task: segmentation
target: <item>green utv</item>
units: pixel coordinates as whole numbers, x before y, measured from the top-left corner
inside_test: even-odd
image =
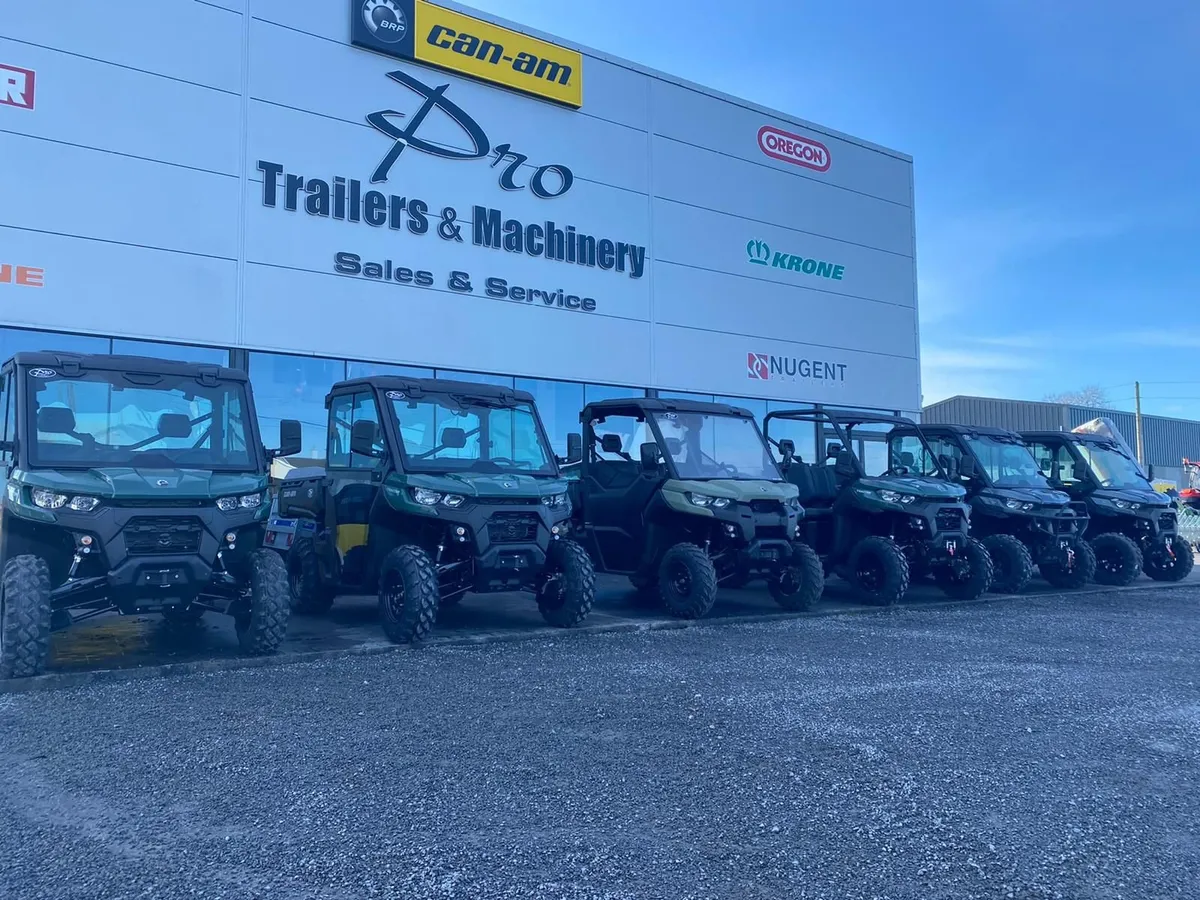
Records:
[[[209,610],[232,615],[243,652],[272,654],[284,639],[289,613],[287,571],[279,555],[261,546],[270,504],[267,494],[269,460],[300,450],[300,423],[281,421],[279,450],[266,451],[261,443],[247,373],[215,366],[134,357],[37,352],[17,354],[0,368],[0,400],[5,416],[0,451],[7,479],[0,511],[0,555],[4,560],[0,600],[0,678],[40,674],[46,662],[51,632],[113,610],[121,614],[161,613],[170,623],[187,625]]]
[[[279,486],[279,516],[315,519],[316,531],[296,538],[288,557],[294,610],[304,613],[325,613],[339,593],[377,593],[384,634],[395,643],[418,642],[431,631],[440,606],[456,603],[467,593],[532,591],[544,621],[561,628],[577,627],[589,615],[594,599],[595,573],[586,552],[570,538],[571,503],[531,394],[507,388],[446,380],[378,376],[335,383],[325,401],[329,413],[326,469],[295,470]]]
[[[1183,580],[1192,570],[1195,562],[1190,544],[1178,531],[1177,513],[1168,497],[1155,491],[1147,475],[1118,442],[1104,435],[1070,432],[1024,432],[1020,435],[1027,443],[1041,471],[1047,475],[1051,484],[1086,505],[1090,521],[1085,535],[1096,556],[1095,582],[1111,587],[1131,584],[1142,572],[1156,581],[1171,582]]]
[[[578,478],[570,483],[577,531],[600,571],[627,575],[639,591],[657,598],[668,613],[679,618],[701,618],[713,607],[719,582],[765,577],[772,597],[786,610],[808,610],[820,596],[824,585],[820,565],[813,551],[797,538],[797,526],[804,512],[796,499],[797,489],[782,479],[751,413],[740,408],[718,404],[662,399],[630,398],[591,403],[581,412],[582,435],[569,435],[568,461],[578,464]]]
[[[785,477],[799,488],[799,498],[806,511],[801,532],[822,558],[826,575],[834,572],[877,605],[894,605],[906,595],[912,572],[932,574],[944,593],[956,599],[977,599],[991,588],[993,564],[981,542],[969,536],[970,508],[966,505],[964,488],[948,482],[943,463],[932,454],[920,428],[907,417],[825,408],[768,412],[763,423],[767,440],[779,451]],[[924,449],[934,460],[936,479],[891,469],[877,477],[867,477],[859,458],[850,450],[857,425],[903,426],[912,429]],[[795,422],[821,427],[822,442],[831,435],[839,440],[826,444],[826,462],[806,464],[796,455],[793,440],[771,438],[772,423]]]
[[[1045,580],[1057,588],[1080,588],[1092,580],[1096,571],[1096,557],[1084,536],[1089,520],[1086,506],[1051,486],[1019,434],[1004,429],[946,424],[920,426],[936,457],[946,457],[950,464],[946,471],[952,482],[964,485],[971,508],[971,534],[981,539],[994,564],[993,592],[1019,593],[1028,586],[1036,566]],[[912,430],[900,426],[889,433],[888,444],[894,470],[929,476],[937,474],[933,459]]]

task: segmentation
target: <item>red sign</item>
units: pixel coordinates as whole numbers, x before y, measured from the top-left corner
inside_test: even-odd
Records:
[[[747,374],[750,379],[761,380],[769,380],[769,360],[768,355],[749,352],[747,360]]]
[[[828,171],[831,164],[829,149],[819,142],[809,138],[783,131],[772,126],[763,126],[758,133],[758,144],[762,152],[769,157],[822,172]]]
[[[36,267],[0,263],[0,285],[11,284],[22,286],[40,288],[44,286],[44,269]]]
[[[0,105],[8,105],[33,110],[35,93],[35,71],[27,69],[0,64]]]

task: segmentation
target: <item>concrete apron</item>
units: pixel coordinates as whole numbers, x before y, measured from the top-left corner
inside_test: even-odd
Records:
[[[887,614],[892,611],[860,603],[848,585],[832,577],[816,610],[792,614],[777,607],[761,582],[740,590],[722,589],[710,615],[698,621],[673,619],[654,607],[641,606],[625,578],[599,577],[594,611],[580,628],[565,630],[545,626],[531,594],[469,595],[458,604],[441,610],[432,635],[419,646],[395,645],[385,639],[379,626],[376,598],[363,596],[339,598],[328,615],[317,617],[292,615],[285,643],[277,654],[267,657],[245,657],[239,651],[231,618],[210,613],[192,629],[169,629],[160,617],[108,615],[53,635],[48,673],[36,678],[0,680],[0,694],[62,688],[78,685],[261,666],[275,666],[337,657],[403,651],[418,651],[423,647],[481,644],[504,641],[550,639],[601,633],[671,629],[857,613]],[[931,582],[917,582],[897,610],[928,610],[960,605],[965,602],[948,600]],[[1093,585],[1070,594],[1129,593],[1200,586],[1200,567],[1179,584],[1162,584],[1143,577],[1126,589]],[[989,594],[971,604],[1059,594],[1049,585],[1036,577],[1023,595]]]

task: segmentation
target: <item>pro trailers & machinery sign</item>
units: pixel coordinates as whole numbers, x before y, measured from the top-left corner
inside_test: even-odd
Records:
[[[351,44],[379,53],[451,71],[575,108],[582,107],[583,54],[422,0],[351,0]]]
[[[471,228],[466,235],[457,208],[443,205],[431,223],[431,204],[423,198],[397,195],[365,186],[360,179],[337,174],[328,180],[288,171],[282,163],[259,159],[256,166],[263,177],[262,202],[265,207],[297,211],[302,207],[307,214],[425,236],[433,223],[436,235],[443,240],[497,250],[618,273],[637,280],[645,274],[647,249],[643,244],[585,233],[572,224],[553,221],[521,222],[486,204],[474,204],[470,211]],[[470,161],[490,158],[500,188],[509,192],[527,190],[540,199],[551,200],[567,195],[575,181],[573,171],[562,163],[539,164],[527,179],[520,176],[521,169],[530,159],[508,143],[493,145],[481,125],[446,95],[449,84],[432,87],[398,69],[387,76],[424,99],[417,112],[410,117],[391,109],[367,114],[368,123],[391,142],[369,177],[368,185],[385,184],[407,150],[449,160]],[[419,287],[432,287],[439,278],[433,272],[397,265],[390,260],[364,262],[361,254],[341,250],[334,255],[335,272]],[[597,299],[572,293],[562,288],[531,289],[509,284],[504,278],[484,277],[485,296],[586,312],[596,311]],[[420,136],[423,121],[435,110],[447,117],[459,127],[471,149],[465,150],[426,140]],[[472,294],[476,289],[470,273],[458,269],[444,274],[447,289]]]

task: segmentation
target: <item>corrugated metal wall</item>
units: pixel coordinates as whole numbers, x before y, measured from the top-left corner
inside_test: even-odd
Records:
[[[1136,448],[1135,416],[1131,412],[1104,410],[1040,402],[957,396],[930,405],[923,410],[921,422],[976,425],[1006,428],[1016,431],[1039,430],[1069,430],[1095,418],[1106,417],[1113,421],[1131,448]],[[1155,466],[1158,477],[1184,485],[1180,464],[1182,458],[1200,459],[1200,422],[1143,415],[1143,440],[1146,462]]]

